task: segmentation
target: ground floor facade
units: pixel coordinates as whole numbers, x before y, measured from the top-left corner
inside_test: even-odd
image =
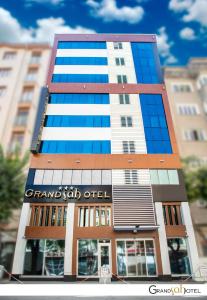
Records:
[[[23,279],[32,279],[37,278],[41,280],[50,279],[60,279],[65,281],[100,278],[102,268],[106,268],[111,278],[117,279],[122,278],[140,280],[166,280],[198,276],[198,257],[190,215],[189,207],[187,202],[179,203],[182,216],[182,225],[166,225],[165,218],[170,217],[163,213],[163,203],[154,203],[158,226],[140,229],[126,230],[115,229],[113,225],[113,203],[98,203],[78,204],[74,203],[63,204],[45,203],[24,203],[22,210],[12,271],[13,275]]]

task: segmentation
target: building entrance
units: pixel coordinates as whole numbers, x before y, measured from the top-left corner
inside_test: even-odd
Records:
[[[112,270],[111,269],[111,246],[110,242],[104,243],[100,242],[98,246],[98,260],[100,273],[103,268],[104,268],[106,273],[108,271],[111,275]]]

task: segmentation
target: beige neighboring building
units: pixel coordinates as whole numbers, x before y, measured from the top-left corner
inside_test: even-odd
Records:
[[[175,130],[176,134],[177,142],[179,148],[180,156],[184,158],[190,156],[194,155],[198,157],[201,164],[207,164],[207,58],[191,58],[186,66],[182,67],[164,67],[164,73],[165,81]],[[198,201],[191,204],[191,213],[194,224],[199,254],[201,258],[201,263],[207,263],[207,205]]]
[[[15,149],[16,145],[19,144],[22,154],[24,154],[30,147],[39,99],[41,89],[45,84],[51,50],[49,45],[45,44],[0,44],[0,143],[3,147],[5,152],[9,152]],[[16,239],[16,233],[18,226],[20,211],[15,211],[12,219],[7,226],[3,225],[4,231],[0,228],[2,241],[0,247],[0,265],[2,264],[9,270],[12,262],[13,251]]]

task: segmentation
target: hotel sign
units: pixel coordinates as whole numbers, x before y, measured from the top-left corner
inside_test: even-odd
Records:
[[[57,186],[33,185],[31,186],[26,186],[24,197],[24,202],[112,202],[112,187],[108,185],[106,186]]]

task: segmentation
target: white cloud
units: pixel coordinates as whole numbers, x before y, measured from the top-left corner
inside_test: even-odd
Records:
[[[182,20],[185,22],[189,22],[194,21],[199,23],[203,26],[207,26],[207,0],[171,0],[169,4],[169,8],[175,12],[180,12],[184,13]]]
[[[187,40],[194,40],[196,39],[195,32],[193,29],[189,27],[186,27],[182,29],[179,34],[182,39]]]
[[[201,25],[206,26],[207,26],[207,1],[205,0],[197,0],[188,8],[187,13],[187,14],[183,16],[183,20],[186,22],[195,21],[199,22]]]
[[[141,21],[144,15],[144,9],[140,6],[133,6],[135,7],[126,6],[118,7],[116,1],[117,0],[102,0],[98,2],[94,0],[86,0],[86,4],[91,8],[90,12],[92,16],[98,18],[102,18],[104,22],[118,21],[123,22],[127,22],[131,24],[133,24],[137,23]]]
[[[27,5],[31,6],[33,3],[44,4],[50,4],[54,6],[63,5],[65,1],[66,0],[25,0],[26,5]]]
[[[158,49],[161,56],[164,60],[165,65],[166,64],[170,64],[175,63],[177,62],[177,58],[171,53],[171,48],[173,44],[173,42],[168,40],[170,39],[169,38],[167,34],[166,29],[165,27],[162,27],[158,29],[157,39]]]
[[[193,1],[194,0],[171,0],[169,3],[169,8],[175,12],[180,12],[184,11],[189,8]]]
[[[66,24],[64,19],[60,17],[58,18],[51,17],[42,19],[38,19],[36,22],[37,24],[36,28],[25,28],[21,26],[17,19],[12,16],[10,12],[0,7],[0,42],[26,43],[35,42],[42,42],[46,43],[47,42],[52,43],[54,38],[54,33],[95,33],[95,31],[78,25],[76,27],[72,27]]]

